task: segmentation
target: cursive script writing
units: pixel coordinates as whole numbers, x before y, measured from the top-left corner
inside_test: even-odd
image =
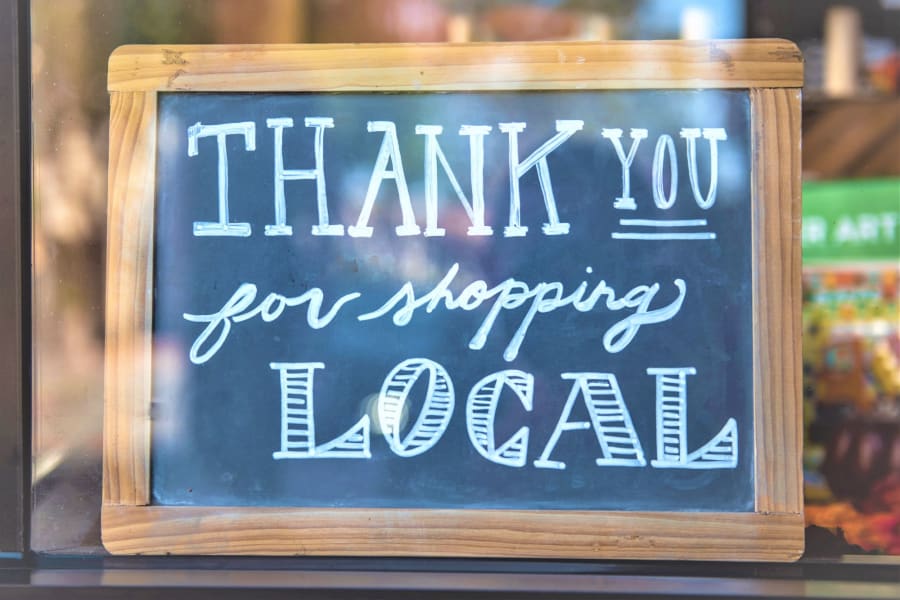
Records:
[[[604,332],[602,343],[608,353],[618,353],[627,347],[642,326],[667,321],[678,315],[686,294],[686,283],[680,278],[674,280],[677,296],[664,305],[652,306],[660,290],[660,283],[636,286],[621,295],[603,280],[591,286],[584,280],[567,295],[561,282],[541,282],[531,286],[515,278],[508,278],[492,288],[482,279],[474,280],[456,294],[450,289],[459,271],[459,264],[453,264],[441,280],[428,292],[418,296],[411,281],[405,282],[396,293],[375,310],[357,315],[358,321],[369,321],[390,315],[394,326],[404,326],[410,323],[418,309],[430,313],[442,306],[446,310],[472,311],[489,304],[488,310],[467,346],[473,350],[483,349],[500,313],[527,307],[502,356],[507,362],[515,359],[530,327],[537,316],[568,306],[582,313],[593,311],[603,300],[603,306],[610,312],[632,311]],[[183,313],[183,318],[189,322],[207,323],[192,345],[189,358],[196,364],[205,363],[215,355],[227,339],[233,324],[259,317],[265,322],[272,322],[281,317],[286,308],[307,304],[306,318],[310,329],[321,329],[333,321],[344,305],[362,296],[356,291],[339,297],[328,311],[322,314],[324,294],[320,288],[313,288],[301,295],[291,297],[272,292],[257,303],[258,289],[253,283],[242,283],[218,311],[206,314]],[[593,273],[589,266],[585,272]]]

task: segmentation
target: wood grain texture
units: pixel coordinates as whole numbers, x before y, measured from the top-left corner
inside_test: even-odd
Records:
[[[900,176],[900,101],[900,97],[875,97],[862,99],[831,101],[820,101],[804,107],[803,156],[803,170],[815,179],[834,179]]]
[[[617,42],[601,43],[538,43],[433,45],[375,44],[336,44],[232,46],[122,46],[109,57],[109,91],[369,91],[378,90],[407,91],[569,89],[616,89],[802,87],[802,57],[796,46],[787,40],[752,40]]]
[[[148,506],[144,507],[104,506],[102,516],[103,543],[110,552],[129,554],[220,554],[426,556],[553,558],[614,558],[696,560],[782,561],[799,558],[803,532],[801,515],[694,513],[663,513],[617,512],[364,509],[305,509]]]
[[[152,289],[152,257],[155,166],[156,154],[156,93],[113,93],[111,97],[106,310],[106,343],[103,472],[103,501],[108,504],[140,505],[149,503],[149,466],[151,378]]]
[[[753,249],[754,277],[753,284],[754,310],[754,374],[756,442],[755,446],[757,499],[757,511],[801,514],[803,505],[801,484],[802,420],[801,321],[801,188],[800,143],[801,93],[799,89],[751,89],[751,118],[753,157],[752,171],[754,236]]]
[[[107,327],[102,538],[112,553],[481,556],[785,561],[798,558],[803,546],[802,499],[800,489],[800,400],[799,91],[803,68],[795,47],[785,41],[748,42],[413,46],[124,47],[110,58],[111,99],[107,287]],[[745,513],[303,509],[295,508],[150,506],[150,438],[153,228],[156,144],[156,91],[324,91],[492,89],[616,89],[756,86],[788,89],[751,89],[753,139],[754,380],[756,513]]]

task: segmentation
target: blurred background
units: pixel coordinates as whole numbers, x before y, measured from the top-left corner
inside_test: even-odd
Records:
[[[900,229],[900,1],[651,0],[32,0],[33,120],[34,466],[32,549],[43,553],[102,554],[99,532],[103,375],[103,327],[108,105],[105,64],[113,48],[126,43],[433,42],[783,37],[798,43],[806,58],[803,118],[804,220],[804,470],[807,508],[807,557],[863,556],[874,561],[900,552]]]

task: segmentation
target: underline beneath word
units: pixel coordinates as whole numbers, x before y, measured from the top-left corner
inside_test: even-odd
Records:
[[[614,239],[649,240],[712,240],[716,239],[716,234],[712,232],[697,232],[691,233],[671,232],[649,233],[613,232],[610,236]]]

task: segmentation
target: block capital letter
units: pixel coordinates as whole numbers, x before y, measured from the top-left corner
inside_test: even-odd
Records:
[[[542,226],[542,230],[545,235],[564,235],[569,233],[569,223],[560,222],[552,186],[547,156],[583,127],[584,123],[580,120],[556,120],[557,133],[522,161],[519,156],[518,134],[525,130],[527,123],[519,122],[500,123],[498,128],[508,136],[509,169],[510,173],[510,207],[509,224],[504,230],[504,237],[521,237],[526,235],[528,228],[521,225],[521,205],[519,181],[530,169],[536,168],[549,221]]]
[[[513,391],[526,411],[531,411],[533,404],[534,378],[531,374],[516,370],[504,370],[487,376],[475,384],[470,391],[466,407],[467,432],[471,443],[479,454],[494,463],[513,467],[523,467],[526,463],[529,429],[523,426],[498,448],[494,434],[494,422],[502,390],[505,386]]]
[[[237,222],[229,222],[229,211],[228,188],[229,183],[226,139],[228,135],[243,135],[245,151],[255,151],[255,124],[251,122],[238,122],[210,125],[206,125],[198,122],[188,128],[188,155],[192,157],[199,155],[199,138],[216,137],[218,155],[217,159],[218,189],[218,220],[214,222],[206,222],[198,221],[193,223],[193,236],[209,236],[246,237],[251,235],[251,227],[249,223]]]
[[[716,198],[718,178],[718,142],[727,140],[727,134],[725,128],[705,128],[701,129],[695,128],[682,128],[679,135],[686,140],[687,150],[688,173],[692,191],[696,202],[701,209],[709,209],[714,205]],[[701,136],[708,140],[710,148],[710,184],[705,198],[700,190],[697,162],[696,140]]]
[[[648,130],[643,128],[632,128],[629,133],[632,140],[631,146],[626,156],[621,141],[623,130],[618,128],[602,128],[601,133],[602,137],[609,139],[612,143],[622,168],[622,196],[616,198],[613,207],[620,210],[637,210],[635,199],[631,196],[630,185],[630,168],[634,160],[640,141],[648,137]]]
[[[699,469],[736,469],[738,455],[738,435],[736,420],[730,417],[719,433],[694,452],[688,452],[687,439],[687,375],[696,375],[696,369],[692,367],[677,367],[673,368],[648,368],[646,374],[656,376],[657,459],[650,462],[654,468]]]
[[[459,135],[469,136],[472,197],[471,204],[465,195],[441,148],[437,138],[443,131],[443,127],[438,125],[416,125],[416,134],[425,136],[424,178],[425,182],[426,220],[425,236],[445,236],[446,230],[438,226],[438,165],[440,164],[460,202],[465,210],[472,224],[467,230],[468,235],[489,235],[493,233],[492,228],[484,224],[484,193],[483,189],[484,167],[484,137],[489,134],[492,128],[488,126],[461,125]]]
[[[407,236],[418,235],[422,232],[416,222],[404,172],[395,123],[390,121],[372,121],[367,124],[368,132],[382,132],[384,136],[375,162],[363,205],[356,224],[348,227],[348,235],[355,237],[372,237],[373,229],[368,223],[377,194],[384,180],[389,179],[394,180],[397,188],[403,223],[395,228],[397,236]],[[394,166],[388,171],[388,163]]]
[[[274,169],[275,195],[274,202],[275,224],[265,226],[265,236],[293,235],[292,227],[286,223],[285,181],[312,180],[316,181],[318,219],[318,223],[312,226],[311,235],[322,236],[340,236],[345,233],[342,225],[330,223],[327,202],[324,168],[324,130],[335,126],[331,117],[306,117],[305,122],[306,127],[315,129],[314,138],[314,153],[315,167],[311,169],[284,169],[283,144],[284,129],[294,127],[293,118],[267,118],[267,126],[274,131]]]
[[[563,431],[593,429],[603,454],[594,461],[599,466],[644,466],[646,461],[626,404],[623,398],[615,376],[609,373],[562,373],[561,378],[574,381],[571,390],[556,427],[541,456],[533,463],[537,468],[565,469],[565,462],[550,460],[550,456]],[[591,421],[568,421],[569,417],[578,395],[582,397]]]
[[[313,387],[315,370],[326,368],[323,362],[298,363],[272,362],[270,368],[279,372],[281,395],[281,449],[273,453],[273,459],[350,458],[371,459],[370,446],[370,416],[365,415],[343,434],[324,444],[316,445],[316,438],[314,412],[314,398]]]
[[[399,363],[385,378],[378,400],[377,407],[380,428],[392,451],[399,456],[410,457],[424,453],[436,444],[442,436],[448,425],[452,416],[455,400],[452,382],[444,367],[434,361],[423,358],[412,358]],[[423,375],[428,376],[426,395],[421,411],[407,434],[403,437],[401,430],[408,406],[407,399],[416,382]]]

